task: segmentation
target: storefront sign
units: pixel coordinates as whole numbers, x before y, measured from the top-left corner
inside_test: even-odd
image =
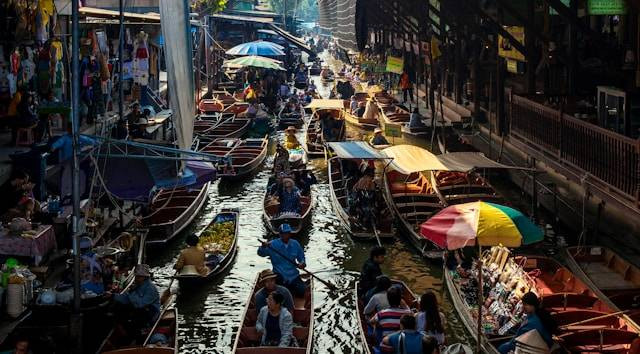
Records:
[[[626,14],[627,10],[626,7],[625,0],[588,0],[587,6],[589,15],[619,15]]]
[[[514,60],[510,59],[506,59],[506,61],[507,71],[511,73],[518,74],[518,62]]]
[[[499,43],[498,52],[499,56],[519,61],[526,61],[525,56],[512,46],[509,39],[499,36],[498,39],[498,45]],[[525,37],[524,28],[519,26],[504,26],[504,29],[512,35],[519,42],[523,45],[525,44]]]
[[[384,126],[384,133],[386,137],[401,137],[402,135],[402,127],[400,124],[390,123],[385,123]]]
[[[402,74],[404,65],[403,58],[399,57],[388,56],[387,61],[386,67],[386,71],[398,74]]]
[[[377,64],[375,67],[375,72],[378,73],[385,73],[386,71],[386,65],[382,63],[383,64]]]

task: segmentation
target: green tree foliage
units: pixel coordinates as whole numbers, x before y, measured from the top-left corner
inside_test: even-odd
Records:
[[[211,14],[219,12],[225,9],[229,0],[192,0],[192,6],[194,10],[201,15]]]

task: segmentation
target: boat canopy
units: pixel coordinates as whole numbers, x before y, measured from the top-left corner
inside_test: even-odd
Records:
[[[313,99],[311,103],[304,108],[309,109],[341,109],[345,108],[344,103],[344,101],[340,99]]]
[[[384,155],[363,141],[349,141],[347,142],[329,142],[328,145],[338,157],[346,159],[380,160],[385,159],[391,159]]]
[[[427,150],[414,145],[397,145],[385,149],[381,152],[386,156],[393,159],[390,164],[391,168],[404,174],[409,174],[414,172],[431,171],[443,171],[466,172],[481,168],[514,169],[528,169],[523,167],[505,165],[492,160],[488,158],[483,154],[478,152],[457,152],[435,155]]]

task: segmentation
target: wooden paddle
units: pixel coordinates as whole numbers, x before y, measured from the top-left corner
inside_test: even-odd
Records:
[[[307,274],[311,276],[332,290],[338,290],[338,288],[334,285],[318,277],[318,276],[304,268],[298,268]],[[269,244],[267,247],[269,248],[281,257],[283,258],[289,262],[293,265],[297,267],[298,263],[291,259],[290,258],[274,248]],[[264,242],[261,239],[260,242]]]
[[[382,245],[379,235],[378,230],[377,231],[375,220],[372,220],[372,226],[376,240],[379,246],[381,247]]]

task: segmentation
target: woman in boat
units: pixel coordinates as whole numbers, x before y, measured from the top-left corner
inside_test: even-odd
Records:
[[[285,148],[289,150],[294,149],[300,148],[300,144],[295,134],[297,130],[294,126],[289,126],[285,131]]]
[[[289,152],[280,143],[276,147],[276,156],[274,160],[274,172],[277,176],[280,173],[288,173],[290,170]]]
[[[205,265],[205,261],[206,257],[204,250],[198,247],[199,238],[194,234],[190,234],[186,239],[186,243],[188,248],[182,250],[176,263],[174,267],[178,272],[182,271],[186,266],[192,266],[200,275],[205,276],[209,273],[209,268]]]
[[[373,119],[377,119],[378,111],[378,109],[374,103],[373,100],[369,99],[368,100],[366,104],[365,110],[362,116],[363,119],[367,119],[371,120]]]
[[[293,319],[291,313],[283,306],[284,298],[279,292],[272,292],[267,299],[267,305],[261,309],[258,315],[256,323],[256,330],[261,337],[261,345],[264,346],[290,347],[295,340],[293,336]]]
[[[374,136],[372,137],[370,141],[370,145],[375,146],[385,145],[389,145],[389,143],[382,133],[382,130],[379,128],[375,128],[374,132]]]
[[[302,208],[300,199],[301,195],[299,189],[295,185],[294,180],[288,177],[283,178],[282,187],[278,194],[279,200],[279,214],[287,213],[300,214]]]
[[[283,305],[293,314],[294,307],[293,298],[290,291],[285,287],[276,283],[277,275],[270,269],[265,269],[260,274],[260,282],[264,286],[258,290],[255,295],[255,307],[259,310],[266,306],[267,306],[267,299],[270,294],[276,292],[281,294],[284,298]]]
[[[515,339],[519,336],[532,330],[536,330],[547,344],[549,348],[552,347],[553,343],[552,335],[556,329],[556,323],[547,311],[540,307],[540,301],[536,294],[529,292],[524,294],[521,300],[523,304],[523,309],[526,317],[511,340],[499,346],[498,351],[502,354],[507,354],[516,349]]]
[[[421,296],[420,301],[420,312],[417,313],[416,318],[418,331],[422,331],[425,335],[434,337],[437,341],[439,345],[443,345],[445,341],[444,328],[444,316],[440,311],[436,296],[431,290]]]
[[[410,116],[409,124],[409,128],[421,128],[425,126],[423,122],[422,121],[422,116],[420,115],[418,107],[415,107],[413,111]]]

